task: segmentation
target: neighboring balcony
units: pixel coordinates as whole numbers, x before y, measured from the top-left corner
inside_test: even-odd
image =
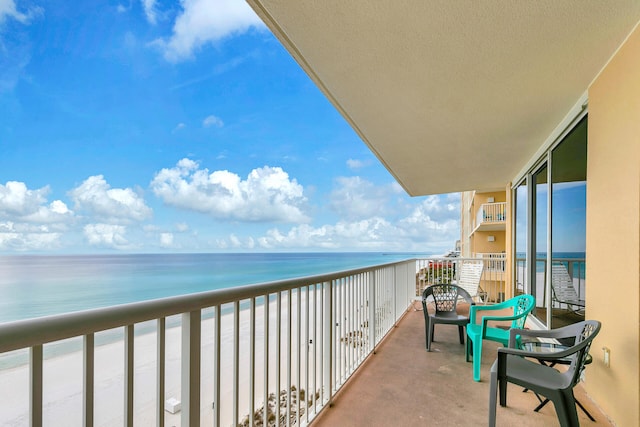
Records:
[[[494,231],[505,230],[506,226],[506,202],[498,202],[496,203],[490,203],[482,204],[477,212],[475,224],[473,232],[480,231]]]

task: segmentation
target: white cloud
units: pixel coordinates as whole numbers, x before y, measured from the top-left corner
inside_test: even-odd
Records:
[[[179,232],[183,233],[188,231],[189,229],[189,225],[183,222],[182,223],[178,223],[175,225],[175,229]]]
[[[3,24],[6,19],[11,18],[21,23],[26,24],[30,21],[33,17],[41,15],[45,11],[39,6],[28,8],[27,12],[20,12],[17,8],[14,0],[0,0],[0,25]]]
[[[174,235],[171,233],[161,233],[160,236],[160,246],[164,248],[172,248],[174,244]]]
[[[183,9],[182,13],[177,17],[173,28],[173,32],[169,39],[158,39],[153,43],[161,48],[167,61],[175,62],[192,57],[194,51],[207,44],[213,44],[231,35],[244,33],[253,28],[262,29],[266,27],[245,1],[235,0],[182,0],[181,4]]]
[[[144,11],[148,22],[154,25],[155,25],[157,21],[156,14],[156,1],[154,0],[141,0]]]
[[[134,247],[128,241],[126,237],[126,227],[121,225],[98,223],[95,224],[86,224],[83,230],[84,235],[88,243],[93,246],[123,250],[131,249]]]
[[[59,241],[61,237],[61,233],[54,232],[50,232],[46,226],[42,226],[36,227],[23,224],[16,224],[12,222],[0,222],[0,250],[19,251],[42,250],[51,250],[56,249],[60,246]]]
[[[122,189],[116,188],[111,188],[102,175],[98,175],[89,177],[79,186],[71,190],[69,194],[74,201],[76,210],[84,210],[95,216],[105,222],[113,223],[128,222],[132,220],[139,221],[149,218],[152,214],[152,210],[145,203],[141,196],[129,188]]]
[[[9,181],[4,186],[0,183],[0,213],[7,215],[11,215],[24,216],[35,212],[46,201],[46,197],[50,190],[47,186],[37,190],[29,190],[23,182]]]
[[[375,214],[367,218],[348,220],[342,219],[333,224],[314,226],[307,224],[295,226],[285,231],[275,228],[270,229],[262,236],[255,239],[258,247],[267,250],[308,250],[312,249],[339,250],[366,250],[406,252],[411,251],[437,254],[452,248],[456,240],[460,238],[459,223],[459,194],[430,196],[415,203],[394,204],[399,211],[398,218],[393,221]],[[244,249],[249,249],[243,239],[233,236],[224,241],[227,247],[240,243]],[[351,180],[353,184],[359,180]],[[390,186],[391,190],[395,190],[394,186]]]
[[[329,207],[343,218],[350,220],[373,217],[379,215],[384,215],[388,209],[388,202],[391,196],[396,192],[394,187],[390,185],[384,186],[376,186],[372,183],[359,177],[338,177],[335,181],[337,188],[332,191],[330,195]]]
[[[220,118],[215,116],[216,115],[208,115],[203,121],[202,125],[206,128],[213,126],[220,128],[224,126],[224,122]]]
[[[208,214],[217,218],[233,220],[261,222],[265,221],[288,222],[308,222],[308,217],[302,212],[307,200],[303,193],[303,188],[295,179],[291,180],[286,172],[280,168],[267,166],[252,170],[245,181],[232,172],[225,170],[210,172],[206,169],[199,169],[198,163],[186,158],[179,161],[175,168],[163,169],[156,174],[150,185],[154,193],[167,204],[179,208]]]
[[[4,185],[0,184],[0,219],[5,220],[0,222],[0,249],[18,251],[41,250],[50,250],[57,249],[60,245],[60,241],[63,232],[68,230],[69,226],[75,219],[74,214],[63,201],[57,200],[47,204],[47,196],[50,191],[49,186],[34,190],[28,189],[24,182],[10,181]]]
[[[4,218],[11,219],[18,222],[41,223],[46,223],[65,222],[73,216],[73,212],[69,210],[66,204],[60,200],[56,200],[47,205],[47,196],[50,191],[49,186],[34,190],[29,190],[24,182],[9,181],[4,185],[0,184],[0,218]]]
[[[293,227],[285,234],[276,229],[271,229],[263,236],[258,239],[258,245],[265,249],[279,249],[286,248],[291,249],[295,248],[304,249],[314,248],[351,250],[355,249],[370,250],[396,250],[397,231],[395,227],[383,218],[376,217],[369,219],[351,222],[341,221],[333,225],[324,225],[320,227],[315,227],[305,224]]]
[[[179,123],[173,130],[174,133],[179,131],[185,128],[187,126],[183,123]]]
[[[355,159],[348,159],[347,162],[347,166],[351,169],[360,169],[369,165],[370,163],[371,162]]]

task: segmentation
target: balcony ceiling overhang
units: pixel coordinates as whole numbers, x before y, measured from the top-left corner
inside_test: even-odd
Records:
[[[605,1],[597,0],[498,1],[358,0],[247,0],[282,43],[378,158],[410,195],[504,188],[534,155],[565,117],[640,19],[640,0]]]

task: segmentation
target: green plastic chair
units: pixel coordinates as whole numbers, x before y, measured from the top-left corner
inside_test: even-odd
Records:
[[[482,306],[475,305],[470,307],[470,322],[467,326],[466,330],[467,334],[466,357],[468,363],[473,357],[473,377],[474,381],[480,381],[480,370],[481,364],[482,342],[484,339],[498,342],[505,346],[509,345],[509,330],[504,328],[489,326],[488,321],[511,321],[510,329],[523,329],[527,317],[533,308],[535,303],[535,299],[532,295],[522,294],[501,303],[492,305]],[[504,315],[486,316],[483,315],[480,322],[476,322],[477,313],[484,311],[496,311],[505,309],[511,309],[513,314],[505,316]]]

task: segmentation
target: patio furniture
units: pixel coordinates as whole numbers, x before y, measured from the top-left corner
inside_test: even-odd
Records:
[[[511,382],[545,396],[553,402],[561,427],[577,427],[579,423],[573,389],[580,380],[592,341],[599,332],[602,324],[598,321],[590,320],[551,330],[537,330],[511,329],[508,348],[498,348],[498,356],[491,369],[489,408],[489,427],[496,426],[496,397],[499,390],[501,407],[507,405],[507,384]],[[573,344],[566,349],[548,353],[534,352],[519,349],[518,340],[522,337],[528,337],[557,340],[564,342],[568,338]],[[567,371],[561,372],[547,365],[565,359],[570,362]],[[527,357],[536,359],[544,364],[525,359]]]
[[[535,301],[534,296],[527,294],[523,294],[494,305],[482,306],[475,305],[470,308],[470,322],[467,326],[467,331],[466,360],[470,362],[470,356],[473,355],[473,377],[474,381],[480,381],[480,373],[482,346],[483,339],[499,342],[505,346],[509,343],[509,329],[522,329],[528,315],[534,307]],[[479,312],[486,311],[499,311],[501,310],[507,311],[509,315],[501,314],[490,316],[482,316],[480,321],[478,322],[476,317]],[[511,322],[509,326],[501,327],[488,325],[490,321]]]
[[[533,340],[533,341],[525,339],[522,339],[522,341],[520,348],[525,351],[537,354],[543,353],[548,354],[553,352],[557,352],[568,349],[570,347],[559,342],[544,340],[546,341]],[[573,362],[573,357],[564,357],[550,361],[538,359],[539,363],[548,366],[553,367],[558,364],[561,365],[569,365]],[[549,402],[549,398],[541,399],[539,395],[535,393],[540,403],[533,411],[537,412],[545,406]],[[594,418],[576,397],[576,404],[587,416],[590,420],[595,422]],[[592,363],[592,359],[591,355],[587,353],[585,360],[585,366]],[[529,391],[525,387],[524,392]]]
[[[436,323],[444,324],[457,325],[459,330],[460,343],[464,345],[464,328],[469,322],[469,317],[457,313],[457,305],[459,300],[463,300],[471,305],[475,304],[473,300],[466,290],[456,285],[448,284],[429,285],[424,291],[422,295],[422,304],[425,321],[426,349],[431,352],[431,344],[433,340],[434,332],[434,327]],[[427,299],[433,299],[435,307],[435,314],[429,314],[427,308]]]
[[[573,281],[564,264],[560,263],[554,263],[552,266],[552,278],[551,282],[552,298],[556,302],[567,305],[567,306],[571,311],[578,312],[585,309],[585,300],[579,297],[573,284]],[[572,307],[579,307],[575,309]]]
[[[459,276],[455,284],[462,288],[473,298],[477,298],[479,302],[483,302],[482,295],[486,296],[486,294],[480,290],[479,286],[483,271],[484,265],[482,261],[474,262],[463,262],[459,270]]]

